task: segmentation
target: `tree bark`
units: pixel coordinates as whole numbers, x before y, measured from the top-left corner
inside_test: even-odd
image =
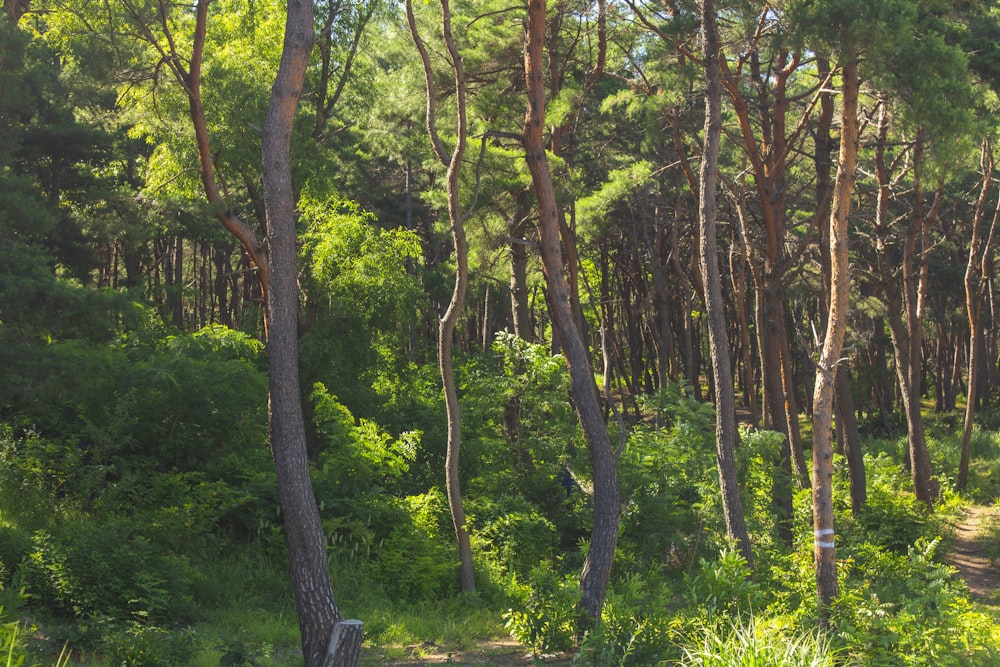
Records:
[[[718,257],[716,230],[718,164],[721,132],[721,93],[717,18],[713,0],[703,0],[702,23],[706,107],[704,129],[704,144],[699,184],[700,240],[700,266],[705,292],[705,301],[715,393],[717,462],[726,528],[729,539],[737,544],[749,567],[754,567],[749,535],[746,527],[737,474],[736,447],[738,436],[736,421],[734,384],[727,336]]]
[[[30,4],[30,0],[4,0],[4,7],[10,22],[13,27],[16,27],[22,17],[27,11]]]
[[[970,459],[970,450],[984,342],[982,319],[982,306],[985,296],[986,279],[992,242],[1000,213],[1000,197],[997,204],[990,230],[983,248],[981,227],[985,214],[987,198],[993,178],[994,161],[990,142],[984,138],[981,155],[982,183],[973,218],[967,265],[964,280],[966,307],[970,334],[968,367],[967,400],[964,418],[959,468],[956,483],[957,491],[963,491],[967,485]]]
[[[848,218],[854,181],[858,146],[858,101],[859,77],[856,57],[849,47],[845,47],[842,66],[842,102],[840,150],[829,225],[831,284],[826,332],[817,370],[813,401],[813,479],[814,559],[821,616],[826,622],[830,606],[838,591],[835,551],[832,491],[833,465],[832,428],[834,393],[843,341],[847,326],[850,294],[850,281],[848,257]]]
[[[856,516],[861,512],[867,502],[866,472],[855,410],[855,405],[850,385],[850,378],[847,364],[843,363],[838,366],[835,391],[835,411],[838,431],[841,435],[841,442],[848,465],[849,483],[849,491],[851,499],[852,513]]]
[[[752,168],[763,228],[759,244],[763,249],[761,274],[756,282],[758,300],[762,303],[763,344],[760,352],[765,405],[772,419],[772,428],[785,434],[787,442],[780,459],[776,479],[789,474],[801,489],[809,485],[802,448],[787,341],[784,283],[787,261],[785,246],[788,154],[796,136],[802,129],[802,124],[789,135],[786,122],[789,103],[786,91],[788,81],[799,65],[799,55],[781,48],[765,72],[761,67],[756,41],[762,36],[758,32],[749,50],[748,62],[749,78],[745,86],[739,79],[742,67],[733,75],[724,57],[721,61],[724,87],[730,97],[743,141],[742,148]],[[791,488],[787,485],[777,490],[786,497],[776,498],[790,512]],[[748,90],[757,91],[757,119],[751,118]],[[786,523],[779,523],[783,541],[789,543],[790,529]]]
[[[456,93],[457,134],[455,147],[450,156],[446,155],[435,124],[435,95],[430,60],[417,29],[412,3],[408,0],[406,6],[408,24],[411,34],[420,54],[424,69],[427,98],[427,127],[429,136],[439,158],[447,168],[446,183],[448,210],[456,261],[455,283],[451,300],[439,323],[438,348],[439,368],[444,390],[448,428],[448,437],[446,455],[446,487],[458,548],[461,591],[470,593],[476,590],[470,537],[467,529],[459,477],[459,461],[461,445],[461,414],[453,367],[452,348],[457,323],[465,304],[468,282],[468,247],[459,197],[459,177],[467,139],[466,90],[462,59],[456,48],[451,31],[451,16],[448,0],[441,0],[443,38],[451,57]]]
[[[594,484],[593,503],[593,525],[590,544],[580,577],[581,598],[579,606],[587,614],[587,624],[598,622],[611,571],[617,539],[619,495],[615,460],[586,346],[574,316],[571,297],[564,273],[565,267],[560,240],[560,213],[544,146],[545,98],[543,59],[546,13],[546,0],[529,0],[525,47],[525,66],[528,103],[523,130],[526,158],[539,206],[538,231],[549,305],[555,328],[566,357],[574,406],[589,449]]]
[[[520,192],[515,195],[515,206],[511,217],[508,221],[510,265],[510,285],[511,308],[514,332],[518,337],[528,342],[534,342],[534,335],[528,299],[528,287],[527,274],[529,242],[525,238],[525,227],[530,209],[527,192]]]
[[[902,288],[896,283],[894,275],[895,267],[890,265],[885,250],[884,235],[889,233],[888,200],[890,189],[890,175],[885,160],[885,149],[889,120],[884,102],[880,114],[875,158],[876,176],[879,184],[876,217],[878,268],[885,298],[891,339],[896,359],[895,365],[898,385],[907,422],[908,436],[908,463],[917,498],[929,506],[933,504],[938,490],[927,448],[920,401],[921,367],[920,324],[917,311],[919,272],[915,270],[917,240],[921,235],[922,205],[919,191],[920,141],[914,146],[914,203],[909,226],[904,238],[901,262]]]
[[[335,624],[342,619],[334,597],[327,566],[325,534],[311,484],[299,385],[297,313],[298,309],[297,256],[294,191],[292,186],[290,148],[292,128],[312,44],[312,3],[308,0],[289,0],[282,57],[272,90],[262,136],[263,175],[271,269],[270,298],[265,302],[268,325],[267,345],[269,368],[269,424],[285,530],[289,551],[292,586],[298,615],[304,661],[307,667],[318,667],[326,661],[328,644]],[[360,643],[360,631],[355,640]]]
[[[814,135],[815,150],[817,225],[820,230],[820,247],[824,286],[823,312],[828,314],[830,309],[827,297],[831,292],[832,278],[830,225],[826,224],[832,213],[832,199],[834,190],[831,186],[832,159],[831,154],[833,147],[831,130],[834,113],[833,92],[821,91],[820,96],[820,111]],[[849,483],[852,511],[856,516],[867,502],[866,476],[853,396],[851,392],[849,366],[841,363],[837,368],[834,407],[839,443],[848,462]],[[827,80],[830,75],[830,64],[826,58],[817,58],[817,70],[820,80]],[[823,321],[822,326],[827,327],[827,322]]]

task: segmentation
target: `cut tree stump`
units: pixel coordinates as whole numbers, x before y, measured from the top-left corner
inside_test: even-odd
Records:
[[[341,620],[333,625],[328,646],[327,655],[322,667],[355,667],[359,660],[363,633],[363,624],[361,620]]]

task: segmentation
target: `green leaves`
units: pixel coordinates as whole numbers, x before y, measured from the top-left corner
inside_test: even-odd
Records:
[[[305,263],[315,283],[315,297],[325,296],[333,314],[338,317],[351,316],[372,325],[387,328],[412,312],[420,298],[421,290],[411,271],[419,266],[422,256],[419,240],[413,233],[402,230],[386,230],[379,227],[373,214],[361,210],[358,203],[334,198],[323,201],[306,201],[299,206],[307,225],[304,241]]]

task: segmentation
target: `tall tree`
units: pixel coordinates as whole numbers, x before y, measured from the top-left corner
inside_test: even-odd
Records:
[[[291,135],[313,41],[313,13],[311,0],[289,0],[281,61],[272,89],[263,129],[262,148],[264,192],[270,253],[271,290],[267,301],[269,388],[269,417],[272,452],[276,468],[304,659],[306,667],[355,664],[360,654],[361,628],[359,621],[344,622],[335,600],[327,564],[326,539],[311,482],[298,373],[298,254],[295,215],[296,200],[291,175]]]
[[[831,233],[832,198],[835,191],[831,178],[833,141],[831,131],[834,115],[834,91],[825,87],[820,91],[820,111],[813,134],[814,140],[814,158],[816,173],[816,219],[820,234],[820,259],[823,276],[821,311],[828,316],[830,311],[829,298],[832,294],[833,272]],[[838,441],[848,462],[849,483],[852,511],[856,516],[866,504],[866,474],[850,380],[848,363],[838,363],[835,390],[834,406]],[[829,58],[817,56],[817,75],[823,81],[829,80],[831,71]],[[824,319],[822,325],[825,332],[829,323]]]
[[[746,527],[737,474],[736,447],[738,436],[736,425],[735,393],[724,311],[716,238],[717,187],[720,140],[722,128],[721,111],[722,94],[719,59],[720,55],[716,10],[713,0],[703,0],[702,9],[703,63],[705,74],[705,110],[704,143],[699,185],[700,255],[700,266],[704,287],[715,394],[717,463],[726,528],[730,540],[735,541],[751,569],[753,560],[749,535]]]
[[[818,364],[813,399],[813,486],[814,553],[817,588],[824,617],[838,592],[835,552],[832,491],[833,473],[832,421],[834,408],[834,393],[848,316],[850,293],[850,281],[848,257],[848,219],[855,176],[859,135],[858,112],[859,77],[857,55],[853,44],[848,42],[841,45],[842,93],[840,148],[828,235],[831,264],[829,307],[826,331]]]
[[[446,460],[446,486],[450,509],[458,546],[460,582],[462,592],[474,592],[476,588],[470,539],[467,527],[459,477],[459,458],[461,446],[461,414],[453,367],[453,341],[458,320],[464,308],[469,279],[468,246],[459,196],[460,175],[467,138],[466,82],[461,57],[456,47],[451,28],[451,12],[448,0],[441,0],[442,34],[453,70],[456,99],[456,133],[455,146],[450,156],[445,151],[436,126],[434,75],[427,50],[419,34],[411,0],[407,0],[406,11],[411,36],[419,52],[424,70],[427,100],[426,115],[427,130],[435,153],[447,170],[446,191],[448,212],[456,263],[455,283],[449,304],[439,323],[438,342],[438,363],[444,389],[448,429]]]
[[[586,345],[574,314],[573,303],[565,275],[560,232],[561,215],[545,150],[544,140],[546,95],[543,56],[546,32],[546,0],[529,0],[524,50],[527,106],[523,129],[523,141],[528,165],[538,203],[538,227],[548,303],[555,329],[564,351],[570,374],[570,389],[578,419],[588,445],[594,485],[592,534],[580,578],[581,606],[591,623],[599,622],[612,567],[617,540],[619,511],[619,493],[615,456],[603,417],[601,403]]]
[[[925,214],[919,181],[919,171],[923,158],[920,139],[910,144],[915,184],[912,191],[913,201],[909,215],[901,217],[910,220],[903,235],[901,253],[894,258],[889,251],[893,222],[890,211],[892,188],[892,164],[887,161],[890,116],[887,102],[883,99],[880,110],[875,155],[876,176],[878,185],[875,228],[876,232],[878,273],[887,307],[887,317],[895,358],[896,376],[907,424],[908,442],[908,462],[917,498],[928,505],[932,505],[939,491],[927,447],[920,401],[922,376],[921,328],[918,313],[919,283],[918,251]],[[897,267],[900,267],[901,279],[896,279]]]
[[[986,297],[992,244],[1000,214],[1000,197],[997,204],[989,230],[984,241],[981,229],[984,221],[990,189],[993,181],[994,164],[991,141],[984,139],[982,143],[980,163],[982,178],[979,195],[971,223],[971,237],[969,243],[968,258],[964,279],[965,300],[969,327],[969,356],[968,360],[967,399],[961,444],[959,469],[956,481],[956,490],[963,491],[967,485],[970,459],[970,448],[984,345],[984,336],[982,316],[982,307]]]

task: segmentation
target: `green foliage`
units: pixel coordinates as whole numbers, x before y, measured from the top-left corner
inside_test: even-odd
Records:
[[[506,627],[512,636],[537,654],[566,650],[572,646],[579,611],[575,608],[580,596],[577,582],[571,577],[562,577],[547,566],[537,566],[523,583],[512,583],[511,593],[514,604],[504,615]]]
[[[169,631],[159,627],[133,623],[116,629],[103,640],[101,649],[115,664],[124,667],[172,667],[183,664],[191,664],[199,648],[194,634],[189,631]]]
[[[885,548],[897,554],[905,554],[922,537],[929,537],[928,532],[936,530],[936,526],[930,523],[930,531],[927,530],[928,524],[926,506],[918,501],[912,494],[898,492],[881,485],[876,485],[869,491],[867,504],[857,518],[857,526],[863,533],[865,541]]]
[[[363,492],[366,485],[381,484],[397,479],[406,473],[417,452],[421,435],[419,431],[407,432],[395,439],[383,431],[373,421],[362,419],[355,424],[354,417],[346,406],[339,403],[336,396],[331,395],[322,383],[315,383],[311,399],[314,403],[314,417],[318,434],[323,440],[323,450],[320,457],[320,470],[327,476],[336,474],[338,479],[334,481],[342,493]]]
[[[685,621],[674,614],[671,590],[646,576],[635,574],[624,581],[612,586],[606,595],[602,615],[602,623],[592,630],[581,643],[577,662],[586,665],[603,666],[638,667],[661,664],[667,660],[679,657],[676,645],[677,627]]]
[[[621,518],[622,527],[619,548],[621,557],[639,572],[654,564],[663,564],[668,568],[679,570],[695,560],[701,548],[714,549],[713,545],[704,543],[705,522],[714,521],[712,510],[705,510],[716,502],[717,474],[713,468],[715,448],[711,406],[696,401],[678,386],[672,385],[652,396],[641,397],[640,403],[647,409],[655,410],[657,424],[670,424],[657,427],[638,424],[631,431],[626,449],[619,463],[619,478],[624,509]]]
[[[523,497],[506,495],[486,503],[478,502],[469,507],[475,509],[474,532],[477,539],[477,551],[485,556],[490,556],[506,567],[507,571],[521,577],[527,576],[534,568],[544,563],[552,563],[558,553],[559,537],[556,526]]]
[[[373,386],[385,375],[398,376],[406,362],[400,352],[406,345],[408,328],[416,325],[418,316],[426,309],[426,299],[419,281],[423,254],[415,233],[399,229],[387,230],[379,227],[373,214],[361,210],[356,202],[332,198],[320,201],[305,200],[299,204],[306,224],[301,263],[306,269],[304,284],[306,304],[312,322],[301,346],[305,383],[310,384],[316,381],[338,387],[343,401],[354,410],[376,416],[380,400]]]
[[[779,432],[748,428],[740,430],[741,443],[736,453],[739,470],[738,475],[741,482],[741,495],[748,528],[759,543],[766,543],[772,536],[776,521],[773,509],[772,491],[776,475],[780,474],[775,465],[785,441],[785,436]]]
[[[219,667],[257,667],[259,660],[270,657],[272,652],[270,646],[254,640],[248,637],[245,631],[236,636],[222,641],[216,648],[223,653],[219,660]]]
[[[3,622],[0,626],[0,657],[5,658],[5,663],[6,667],[19,667],[23,664],[25,659],[24,650],[24,645],[21,639],[20,630],[20,624],[17,622]],[[4,609],[0,608],[0,620]]]
[[[442,493],[435,489],[423,495],[405,498],[398,504],[402,515],[386,538],[373,547],[372,558],[365,566],[370,578],[392,598],[413,601],[442,599],[457,589],[457,556],[450,531],[444,532],[448,522],[447,503]]]
[[[862,659],[866,665],[944,665],[993,664],[1000,656],[999,638],[991,622],[986,622],[983,613],[975,610],[968,600],[964,585],[956,580],[952,569],[940,563],[936,553],[941,540],[921,540],[904,555],[895,554],[877,547],[866,547],[845,564],[847,571],[831,620],[837,630],[838,642],[853,659]]]
[[[606,182],[601,185],[599,189],[590,195],[579,200],[577,204],[577,214],[582,221],[590,223],[603,228],[607,216],[622,200],[628,198],[633,191],[645,185],[652,177],[653,166],[649,162],[639,161],[623,169],[610,171]]]
[[[678,664],[684,667],[832,667],[838,663],[836,652],[831,649],[829,639],[816,630],[796,632],[775,626],[766,619],[752,617],[740,617],[719,627],[707,625],[694,635],[694,639],[684,647],[684,657]]]
[[[687,590],[685,597],[690,605],[698,608],[710,618],[718,614],[734,616],[743,613],[749,613],[762,606],[764,596],[759,586],[751,577],[751,573],[746,561],[736,549],[724,549],[714,563],[701,558],[698,572],[687,578]]]
[[[147,538],[135,533],[135,527],[122,522],[99,524],[91,522],[69,521],[57,527],[57,534],[39,530],[33,537],[31,550],[21,567],[25,583],[35,603],[76,618],[106,615],[111,617],[158,621],[190,619],[194,612],[192,596],[193,573],[187,563],[173,554],[163,552]]]

